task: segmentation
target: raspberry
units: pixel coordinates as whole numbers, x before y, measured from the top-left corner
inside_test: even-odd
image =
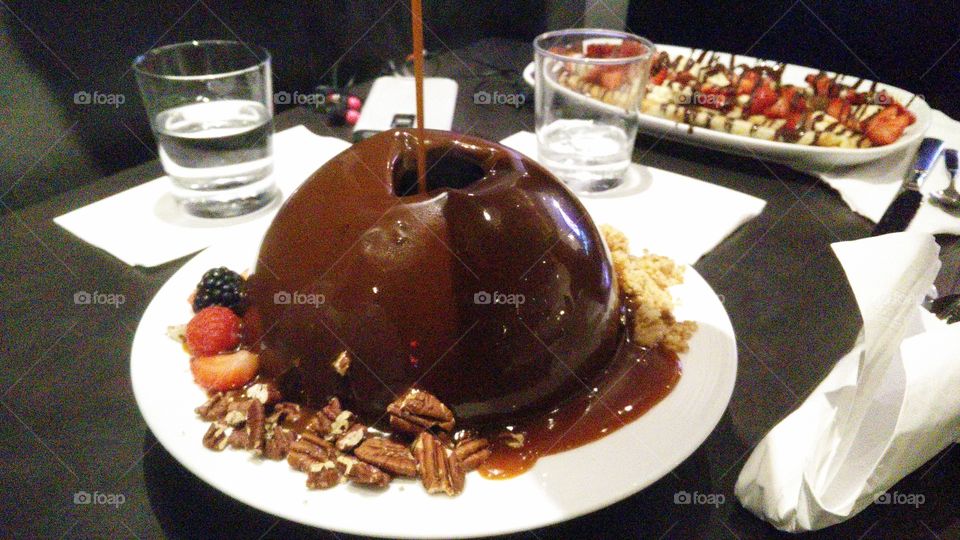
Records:
[[[202,277],[201,281],[198,283],[193,302],[193,309],[195,313],[209,306],[222,306],[232,309],[237,315],[242,315],[247,305],[247,299],[244,287],[244,278],[238,274],[224,267],[219,267],[207,271]]]
[[[187,325],[185,336],[185,342],[189,353],[195,357],[215,355],[235,349],[240,344],[240,319],[231,309],[220,306],[211,306],[203,309],[196,314]]]

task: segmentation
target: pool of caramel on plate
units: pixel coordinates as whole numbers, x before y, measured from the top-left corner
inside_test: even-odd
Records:
[[[639,417],[669,394],[681,376],[681,364],[677,354],[662,347],[646,348],[628,342],[623,344],[615,358],[594,383],[593,387],[545,415],[537,416],[508,427],[507,432],[523,434],[523,446],[514,447],[516,439],[485,432],[491,443],[492,454],[478,470],[485,478],[504,479],[519,475],[532,467],[540,457],[576,448],[606,436]]]
[[[521,474],[531,468],[539,458],[582,446],[608,435],[641,416],[670,393],[682,374],[681,363],[677,354],[662,347],[650,348],[638,346],[626,341],[620,347],[615,357],[590,388],[584,386],[584,392],[546,414],[536,415],[508,426],[491,427],[480,430],[480,434],[490,441],[492,454],[479,469],[480,475],[492,479],[507,479]],[[316,409],[302,406],[303,413],[297,420],[284,422],[285,426],[302,433]],[[516,446],[517,438],[506,435],[510,433],[522,435],[522,445]],[[389,430],[385,415],[380,422],[385,431]]]

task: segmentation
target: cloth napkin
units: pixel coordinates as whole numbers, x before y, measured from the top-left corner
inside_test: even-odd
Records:
[[[886,492],[899,480],[922,465],[960,436],[960,349],[960,324],[947,325],[918,306],[939,270],[938,247],[930,234],[907,232],[833,244],[833,250],[844,268],[865,323],[855,348],[842,358],[802,405],[771,430],[748,458],[734,490],[744,507],[781,530],[793,532],[816,530],[847,520],[875,501],[910,504],[909,495]]]
[[[889,157],[855,167],[848,167],[820,174],[821,178],[840,193],[841,197],[851,209],[873,221],[877,222],[896,195],[914,162],[919,142]],[[960,213],[951,214],[926,199],[907,230],[937,234],[941,233],[960,234]],[[931,125],[924,137],[942,138],[947,147],[960,149],[960,123],[950,118],[938,110],[933,110]],[[945,188],[949,181],[942,158],[928,176],[922,188],[924,195]]]
[[[760,214],[766,204],[764,200],[726,188],[667,171],[635,164],[630,165],[626,179],[620,186],[597,195],[580,195],[580,199],[597,224],[608,224],[619,229],[632,238],[637,238],[637,245],[657,254],[668,256],[681,263],[692,264],[715,247],[739,226]],[[502,139],[501,143],[533,158],[537,157],[537,141],[534,133],[522,131]]]
[[[219,219],[205,219],[188,215],[181,211],[170,194],[170,179],[166,175],[55,218],[55,222],[83,240],[108,252],[130,265],[153,267],[198,251],[222,240],[243,235],[245,231],[252,231],[269,223],[284,200],[321,165],[350,146],[347,142],[334,138],[315,135],[303,126],[297,126],[274,134],[274,179],[282,194],[281,199],[258,211],[242,217]]]

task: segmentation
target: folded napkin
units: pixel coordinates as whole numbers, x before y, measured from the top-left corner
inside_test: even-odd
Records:
[[[156,266],[200,250],[220,241],[263,226],[271,220],[282,201],[276,201],[267,207],[251,214],[235,218],[207,219],[190,216],[181,211],[170,194],[170,178],[163,176],[55,218],[55,222],[83,240],[108,252],[130,265]],[[312,133],[302,125],[275,134],[273,141],[275,162],[273,176],[284,200],[313,172],[325,162],[350,146],[347,142],[335,138],[318,136]]]
[[[597,224],[609,224],[619,229],[636,241],[637,245],[683,263],[692,264],[712,249],[741,225],[760,214],[766,204],[764,200],[719,186],[667,171],[632,163],[624,183],[614,189],[595,195],[581,195],[580,199]],[[537,157],[537,143],[535,133],[521,131],[502,140],[501,143],[533,158]]]
[[[841,197],[851,209],[876,223],[894,198],[915,160],[917,149],[921,143],[917,143],[895,154],[873,162],[854,167],[847,167],[820,174],[821,178],[840,193]],[[937,234],[941,233],[960,234],[960,214],[952,215],[926,200],[907,230]],[[960,149],[960,123],[933,109],[931,125],[925,136],[942,139],[948,147]],[[945,188],[949,180],[942,158],[935,168],[930,173],[922,189],[925,194]]]
[[[781,530],[794,532],[820,529],[849,519],[882,496],[892,503],[910,494],[899,494],[895,501],[885,492],[960,436],[960,352],[960,324],[947,325],[919,307],[940,266],[937,245],[929,234],[906,232],[832,245],[848,277],[865,324],[854,350],[844,356],[808,398],[765,436],[746,462],[734,490],[744,507]]]

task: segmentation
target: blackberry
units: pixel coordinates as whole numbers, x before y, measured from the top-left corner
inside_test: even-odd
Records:
[[[244,288],[244,278],[238,274],[224,267],[207,270],[198,284],[193,302],[193,311],[197,312],[208,306],[221,306],[229,308],[239,315],[242,315],[247,306],[247,297]]]

